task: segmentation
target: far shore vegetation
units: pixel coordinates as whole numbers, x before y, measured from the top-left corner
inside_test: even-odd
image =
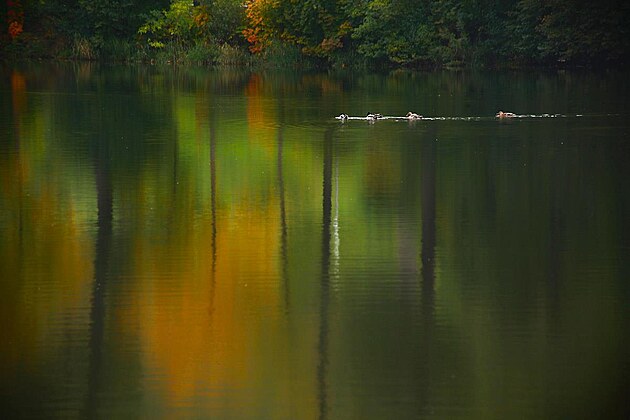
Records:
[[[196,0],[7,0],[0,3],[0,58],[4,60],[41,59],[96,60],[110,62],[139,62],[163,64],[186,64],[289,67],[439,68],[479,67],[492,68],[546,66],[620,67],[630,63],[630,3],[626,0],[605,0],[597,2],[580,0]]]

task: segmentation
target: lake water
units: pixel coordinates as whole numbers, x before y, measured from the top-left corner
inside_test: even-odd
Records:
[[[630,382],[630,74],[611,72],[395,72],[387,75],[287,73],[144,67],[110,67],[93,64],[26,64],[0,67],[0,412],[2,417],[91,418],[369,419],[422,418],[623,418]],[[419,121],[337,121],[335,115],[365,116],[369,111],[399,117],[409,110],[431,118]],[[497,110],[516,112],[522,118],[495,120]]]

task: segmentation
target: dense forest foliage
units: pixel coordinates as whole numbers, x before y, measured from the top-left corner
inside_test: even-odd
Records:
[[[630,2],[623,0],[588,1],[584,0],[228,0],[8,0],[0,5],[0,20],[5,24],[0,39],[0,54],[10,58],[43,57],[128,61],[197,62],[231,64],[242,64],[256,61],[284,64],[303,62],[320,65],[365,65],[423,67],[447,66],[568,65],[606,66],[626,63],[630,57]]]

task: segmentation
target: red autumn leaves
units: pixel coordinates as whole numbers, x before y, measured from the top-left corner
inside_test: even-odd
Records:
[[[7,15],[8,33],[12,39],[16,37],[22,33],[23,29],[24,15],[22,6],[20,0],[7,0]]]

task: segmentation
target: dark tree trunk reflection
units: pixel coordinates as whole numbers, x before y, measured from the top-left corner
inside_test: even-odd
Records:
[[[14,69],[12,77],[12,113],[13,119],[12,123],[13,131],[13,149],[15,152],[17,180],[19,190],[18,195],[18,222],[19,260],[20,268],[23,260],[23,232],[24,228],[23,207],[24,203],[23,196],[23,190],[24,178],[22,162],[22,154],[21,133],[20,129],[22,121],[22,114],[24,110],[26,91],[26,83],[22,84],[15,81],[23,80],[23,76]],[[3,138],[2,143],[5,143]]]
[[[321,264],[321,291],[320,324],[318,344],[318,353],[319,359],[317,371],[318,386],[319,418],[323,419],[327,417],[328,407],[327,375],[328,355],[328,337],[329,333],[328,316],[330,277],[330,262],[331,254],[330,250],[331,236],[332,190],[333,144],[333,130],[330,129],[325,132],[323,147],[323,186],[322,231]]]
[[[94,272],[94,279],[92,289],[90,320],[88,384],[87,418],[96,418],[98,409],[98,396],[100,389],[102,373],[102,360],[106,315],[105,302],[111,243],[112,238],[113,202],[113,190],[109,165],[109,155],[105,139],[99,138],[95,158],[95,174],[98,212],[97,221],[97,233],[95,249]]]
[[[212,256],[211,265],[210,306],[209,310],[210,316],[211,321],[214,310],[214,301],[216,285],[217,242],[217,219],[216,214],[217,210],[216,173],[216,119],[215,117],[216,113],[214,109],[212,112],[212,119],[210,127],[210,176],[211,198],[211,248]]]
[[[422,201],[422,240],[421,253],[422,269],[421,273],[422,277],[422,303],[425,316],[432,316],[433,311],[434,299],[435,261],[436,228],[436,145],[432,135],[427,137],[422,144],[422,159],[421,163],[422,167],[421,195]]]
[[[279,124],[277,142],[278,140],[277,165],[279,202],[280,208],[280,215],[281,233],[280,237],[281,267],[281,271],[284,293],[284,301],[285,313],[288,314],[290,307],[290,296],[288,272],[287,239],[287,229],[285,191],[284,183],[283,164],[284,132],[284,102],[281,97],[279,108]]]
[[[421,232],[422,236],[421,251],[421,294],[422,333],[421,346],[422,356],[418,371],[420,384],[419,395],[420,404],[419,408],[423,416],[430,414],[430,407],[426,406],[433,385],[435,373],[432,362],[435,357],[433,349],[436,348],[435,338],[433,333],[435,321],[434,317],[435,295],[435,261],[436,227],[436,152],[435,133],[431,131],[423,140],[421,148],[421,207],[422,217]]]

